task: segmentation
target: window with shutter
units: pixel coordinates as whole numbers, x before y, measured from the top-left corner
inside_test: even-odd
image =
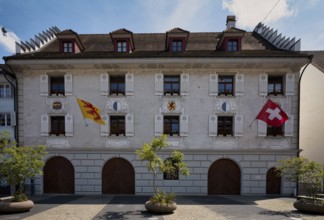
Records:
[[[294,92],[295,88],[295,85],[294,87],[295,81],[295,75],[293,74],[286,74],[286,79],[285,77],[286,83],[286,88],[285,95],[294,95],[295,91]]]
[[[188,115],[181,115],[180,118],[180,136],[188,136],[189,123],[189,119]]]
[[[161,136],[163,133],[163,116],[161,115],[155,115],[155,136]]]
[[[163,134],[165,134],[171,136],[179,136],[180,132],[180,129],[179,116],[164,116],[163,119]]]
[[[235,77],[235,94],[236,96],[240,96],[244,94],[244,74],[236,74]]]
[[[121,76],[110,76],[110,91],[110,95],[125,95],[125,76],[123,75]]]
[[[134,74],[129,73],[128,74],[127,73],[125,77],[126,85],[126,95],[134,95]]]
[[[189,95],[189,74],[181,74],[181,86],[180,84],[181,95]]]
[[[73,116],[68,114],[66,115],[65,116],[65,136],[73,136]]]
[[[234,136],[238,137],[239,136],[243,136],[243,115],[235,115],[234,120]]]
[[[108,115],[106,115],[106,114],[102,116],[102,118],[105,123],[105,124],[100,126],[101,132],[101,136],[107,136],[105,137],[109,136],[110,132],[110,122],[109,118],[110,119]]]
[[[209,83],[209,95],[213,96],[217,96],[218,94],[218,75],[216,74],[210,74]]]
[[[161,95],[159,96],[163,95],[163,89],[164,75],[162,74],[155,74],[155,95]]]
[[[292,137],[293,135],[293,125],[294,117],[293,115],[289,115],[288,118],[288,119],[284,124],[284,136],[288,137]]]
[[[259,77],[259,96],[267,96],[268,94],[268,75],[266,74],[260,74]]]
[[[64,77],[64,86],[65,94],[66,96],[74,94],[73,93],[73,87],[72,74],[65,74]]]
[[[115,116],[110,116],[110,135],[115,136],[125,136],[125,118],[124,114],[123,116],[113,115]]]
[[[106,73],[102,74],[100,74],[100,95],[109,95],[109,75]]]
[[[130,114],[127,114],[126,117],[126,136],[134,136],[134,116]]]
[[[210,115],[209,118],[209,136],[217,136],[218,119],[216,115]]]
[[[218,116],[218,120],[217,133],[218,136],[233,136],[233,117],[231,116]]]

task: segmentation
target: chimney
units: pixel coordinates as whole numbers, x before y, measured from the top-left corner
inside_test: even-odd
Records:
[[[234,15],[230,15],[232,16],[227,16],[226,25],[227,29],[234,27],[235,27],[236,19]]]

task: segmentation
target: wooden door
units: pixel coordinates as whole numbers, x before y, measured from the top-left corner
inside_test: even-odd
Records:
[[[135,194],[135,173],[132,165],[127,161],[123,159],[119,158],[115,158],[110,160],[104,165],[102,173],[102,193],[105,194]]]
[[[44,182],[44,193],[67,194],[73,194],[74,192],[74,169],[72,164],[66,159],[62,157],[54,157],[47,161],[44,168],[44,174],[43,178]]]
[[[220,159],[213,163],[210,167],[208,173],[208,195],[240,195],[241,181],[241,174],[239,166],[234,162],[232,160],[226,159]]]
[[[278,174],[281,172],[275,169],[277,168],[272,168],[268,170],[266,177],[266,193],[269,194],[280,194],[281,190],[281,178]]]

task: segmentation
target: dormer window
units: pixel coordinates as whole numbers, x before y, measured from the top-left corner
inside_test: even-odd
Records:
[[[118,40],[117,43],[117,52],[126,52],[130,51],[128,49],[128,44],[126,40]]]
[[[227,43],[227,51],[234,52],[239,50],[238,45],[238,39],[229,39]]]
[[[179,52],[183,51],[183,40],[181,39],[173,39],[172,42],[172,52]]]
[[[73,42],[71,41],[62,41],[63,52],[66,53],[73,53],[74,51]]]

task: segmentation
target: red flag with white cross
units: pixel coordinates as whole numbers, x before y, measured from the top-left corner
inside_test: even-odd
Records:
[[[275,103],[271,100],[269,99],[263,107],[259,114],[257,115],[256,119],[261,120],[265,122],[269,125],[276,127],[280,127],[288,118],[287,114],[281,109],[279,105]]]

